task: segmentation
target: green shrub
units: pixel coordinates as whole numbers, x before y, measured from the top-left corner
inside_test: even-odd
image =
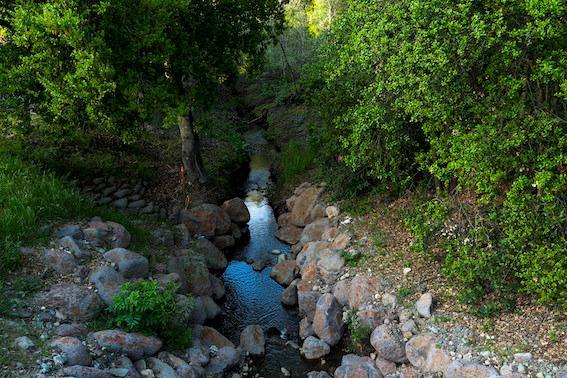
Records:
[[[179,287],[170,281],[165,289],[160,288],[157,281],[146,280],[133,283],[127,282],[120,286],[121,292],[113,298],[113,305],[108,308],[109,312],[115,314],[115,318],[111,319],[111,323],[128,332],[140,332],[161,337],[175,347],[184,348],[191,342],[191,329],[183,325],[183,319],[187,320],[189,316],[192,302],[180,309],[176,292]]]
[[[282,170],[281,171],[282,179],[284,183],[293,181],[292,180],[297,176],[312,168],[314,165],[317,154],[316,150],[309,144],[294,141],[286,145],[281,154],[280,158]]]
[[[370,326],[363,323],[361,318],[357,315],[358,309],[356,308],[352,308],[348,310],[346,321],[350,336],[351,344],[351,351],[362,354],[363,350],[362,344],[369,335],[370,333]]]

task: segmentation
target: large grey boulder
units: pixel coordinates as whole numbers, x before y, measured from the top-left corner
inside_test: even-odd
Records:
[[[258,325],[249,325],[242,331],[240,339],[240,345],[244,351],[248,353],[252,356],[263,356],[265,353],[265,342],[264,333],[262,327]]]
[[[281,302],[286,306],[297,306],[298,302],[298,296],[297,283],[292,282],[282,293],[281,296]]]
[[[199,235],[207,237],[211,237],[228,233],[231,229],[231,220],[228,214],[218,206],[211,204],[203,204],[193,208],[180,210],[180,223],[184,223],[191,235]]]
[[[104,252],[104,257],[108,260],[116,264],[118,268],[118,271],[123,277],[128,279],[133,278],[147,278],[149,274],[149,262],[147,258],[139,254],[123,248],[115,248],[105,253]]]
[[[286,225],[288,226],[283,226],[276,231],[275,236],[277,239],[287,244],[293,245],[299,242],[304,229],[293,225]]]
[[[330,353],[330,346],[323,341],[313,336],[310,336],[306,338],[300,351],[301,355],[305,358],[309,360],[313,360],[318,359]]]
[[[73,365],[90,366],[93,361],[86,346],[78,339],[73,337],[59,337],[61,338],[56,338],[51,341],[51,345],[56,348],[62,351],[68,357],[67,365],[71,366]]]
[[[195,296],[208,295],[212,295],[213,291],[210,278],[209,277],[210,273],[206,266],[202,260],[192,258],[189,256],[182,256],[178,257],[170,257],[167,263],[167,274],[176,273],[181,279],[180,293],[185,294],[189,293]]]
[[[305,226],[301,235],[299,242],[305,244],[309,242],[314,241],[322,240],[322,236],[326,231],[330,229],[332,225],[330,220],[327,218],[321,218]]]
[[[345,325],[343,321],[343,314],[342,309],[333,295],[329,293],[326,293],[321,296],[317,302],[313,323],[313,327],[316,335],[323,341],[329,345],[332,346],[336,345],[340,340],[345,329]]]
[[[403,363],[408,361],[405,350],[405,342],[402,333],[397,324],[383,324],[376,328],[371,334],[370,339],[371,344],[374,348],[379,356],[387,360],[399,363]]]
[[[316,258],[316,265],[315,270],[318,277],[328,284],[334,283],[340,274],[342,270],[345,265],[345,261],[339,252],[331,249],[325,249],[319,253]]]
[[[120,286],[126,282],[126,279],[114,269],[108,266],[104,266],[90,275],[89,279],[95,286],[98,291],[98,294],[106,306],[111,306],[113,303],[113,297],[117,295],[121,291]]]

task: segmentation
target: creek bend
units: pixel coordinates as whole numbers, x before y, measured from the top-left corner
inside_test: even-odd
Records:
[[[300,346],[298,309],[283,306],[281,302],[281,294],[285,289],[270,277],[271,268],[277,263],[278,255],[271,252],[277,250],[281,254],[286,255],[290,253],[290,246],[277,240],[274,235],[278,228],[273,210],[268,203],[266,195],[271,184],[270,171],[276,152],[266,141],[259,130],[245,135],[253,152],[250,163],[250,173],[242,189],[246,194],[245,203],[250,213],[249,229],[250,239],[247,244],[239,247],[233,252],[232,259],[221,277],[225,285],[226,295],[220,305],[223,311],[223,318],[214,322],[219,331],[236,345],[240,344],[240,334],[247,325],[259,325],[263,328],[266,339],[266,353],[264,357],[254,359],[250,373],[258,373],[264,377],[274,377],[283,376],[281,368],[285,368],[294,377],[305,377],[310,370],[327,370],[332,366],[337,366],[339,357],[336,352],[327,356],[325,366],[318,361],[309,361],[302,358],[296,346]],[[266,267],[260,271],[254,270],[251,262],[262,263]]]

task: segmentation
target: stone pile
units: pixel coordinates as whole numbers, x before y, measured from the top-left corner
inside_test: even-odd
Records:
[[[83,182],[81,185],[81,190],[84,195],[92,199],[97,206],[109,206],[126,212],[133,215],[149,215],[158,216],[164,219],[169,215],[166,209],[151,201],[147,201],[144,197],[147,190],[147,183],[141,180],[135,182],[131,182],[124,180],[117,180],[114,176],[108,177],[98,177],[89,182]]]
[[[222,250],[230,247],[246,230],[249,212],[241,199],[232,199],[219,206],[207,204],[181,210],[178,215],[179,223],[174,229],[160,228],[154,231],[153,236],[161,257],[151,268],[148,258],[130,249],[131,235],[122,225],[96,217],[80,223],[67,225],[55,233],[50,248],[43,250],[23,249],[25,257],[44,265],[44,277],[50,284],[24,303],[19,309],[21,317],[30,319],[53,349],[53,355],[38,360],[39,377],[57,376],[92,377],[192,377],[221,376],[226,372],[244,363],[245,356],[260,356],[264,354],[264,334],[260,326],[250,326],[242,333],[240,346],[236,346],[214,329],[202,324],[221,315],[221,310],[215,301],[224,298],[225,290],[222,281],[210,272],[223,270],[227,265],[227,258]],[[115,329],[91,330],[86,325],[112,303],[112,298],[119,293],[121,284],[141,280],[154,280],[164,286],[173,281],[180,286],[177,294],[179,303],[187,303],[189,295],[195,299],[190,318],[181,313],[176,316],[176,321],[193,330],[193,341],[191,347],[174,355],[163,350],[163,341],[157,338]],[[32,351],[38,349],[30,338],[24,337],[15,341],[16,348]]]
[[[351,235],[340,228],[341,224],[349,221],[338,222],[339,211],[335,206],[324,206],[324,187],[306,183],[297,188],[292,196],[286,202],[288,212],[277,217],[280,228],[276,234],[279,239],[292,245],[293,259],[280,262],[272,271],[272,278],[285,287],[281,300],[283,304],[298,307],[301,318],[299,330],[303,344],[300,351],[304,358],[312,360],[323,359],[345,334],[346,324],[352,314],[371,331],[370,340],[373,351],[369,356],[345,355],[334,373],[334,378],[394,376],[398,377],[421,376],[431,374],[441,374],[447,377],[475,377],[516,376],[518,364],[505,364],[499,372],[490,361],[491,353],[477,354],[466,345],[467,336],[449,341],[445,336],[447,332],[431,324],[434,297],[429,293],[424,293],[412,308],[403,308],[397,304],[398,298],[378,275],[370,272],[353,276],[346,273],[344,256],[352,256],[358,252],[351,246]],[[310,372],[308,377],[331,377],[326,371]],[[559,374],[566,377],[567,371]]]

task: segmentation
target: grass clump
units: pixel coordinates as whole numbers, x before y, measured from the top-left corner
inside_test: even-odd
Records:
[[[314,148],[309,145],[309,144],[296,141],[292,141],[286,145],[281,154],[281,178],[284,183],[293,181],[294,178],[309,170],[314,167],[317,154]]]

